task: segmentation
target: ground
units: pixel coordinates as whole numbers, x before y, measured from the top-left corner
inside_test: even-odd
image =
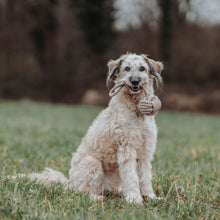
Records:
[[[72,192],[68,190],[64,191],[59,184],[48,187],[32,183],[27,179],[21,179],[14,182],[4,177],[20,173],[40,172],[44,167],[50,167],[63,172],[67,175],[70,167],[71,154],[78,146],[88,127],[101,109],[97,107],[69,106],[26,102],[11,102],[1,101],[0,106],[0,219],[82,219],[220,219],[220,183],[219,179],[220,173],[220,134],[220,116],[161,111],[156,118],[159,130],[158,145],[153,162],[153,187],[156,193],[163,200],[151,200],[145,199],[144,205],[127,204],[122,195],[107,194],[103,202],[98,203],[89,199],[87,195]]]

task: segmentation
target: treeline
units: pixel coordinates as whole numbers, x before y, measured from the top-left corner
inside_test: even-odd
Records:
[[[161,17],[159,23],[159,28],[154,29],[146,22],[139,28],[130,28],[125,31],[115,31],[114,26],[114,15],[113,0],[39,0],[35,1],[25,0],[7,0],[0,4],[0,98],[31,98],[37,100],[42,100],[64,102],[79,102],[83,94],[88,88],[96,88],[100,90],[104,88],[107,70],[106,63],[111,58],[116,58],[121,54],[128,51],[138,53],[149,53],[152,58],[164,61],[166,66],[164,76],[166,83],[195,84],[205,85],[220,82],[220,61],[220,27],[206,29],[194,24],[186,22],[184,13],[179,12],[177,3],[173,0],[160,0]]]

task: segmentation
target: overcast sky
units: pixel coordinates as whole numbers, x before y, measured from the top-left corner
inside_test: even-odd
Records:
[[[115,27],[118,29],[125,29],[131,26],[135,27],[140,25],[142,22],[142,20],[146,20],[152,27],[156,27],[160,16],[160,11],[158,5],[158,0],[115,0],[114,6],[116,10],[115,17],[116,18]],[[178,0],[180,9],[181,10],[186,12],[186,19],[191,22],[195,22],[205,26],[214,26],[220,24],[220,0],[190,0],[188,5],[186,0]]]

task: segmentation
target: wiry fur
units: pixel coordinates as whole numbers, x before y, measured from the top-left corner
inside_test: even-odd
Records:
[[[69,174],[69,179],[65,178],[63,174],[48,168],[43,172],[39,174],[35,173],[27,176],[41,182],[52,183],[59,182],[76,191],[88,193],[94,197],[98,198],[103,192],[110,191],[118,192],[121,189],[127,201],[130,202],[141,203],[144,195],[151,198],[155,197],[152,187],[151,161],[156,148],[157,136],[157,129],[154,116],[141,115],[137,110],[137,105],[142,97],[144,96],[143,89],[137,92],[131,91],[130,87],[129,77],[137,76],[141,78],[140,86],[146,85],[147,91],[147,96],[151,98],[154,94],[152,70],[153,68],[154,74],[159,75],[162,68],[162,63],[154,61],[150,61],[146,62],[147,57],[145,55],[127,54],[117,60],[108,62],[109,67],[108,84],[112,81],[117,85],[123,81],[126,85],[111,99],[107,108],[101,112],[91,125],[76,152],[72,154],[71,167]],[[139,71],[139,66],[145,66],[145,71]],[[127,65],[132,69],[128,72],[124,71]]]

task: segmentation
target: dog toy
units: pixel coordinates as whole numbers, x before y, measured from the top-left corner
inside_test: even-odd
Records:
[[[122,82],[116,85],[110,90],[109,95],[111,97],[112,97],[118,94],[123,87],[124,87],[125,84],[126,83]]]
[[[161,103],[160,99],[156,96],[154,94],[154,96],[149,98],[147,95],[146,87],[144,85],[143,88],[145,94],[144,98],[142,98],[139,102],[137,106],[138,111],[143,115],[154,115],[159,111],[161,107]],[[120,91],[125,85],[125,83],[123,82],[122,83],[115,85],[111,90],[110,89],[109,96],[112,97],[118,94]]]

